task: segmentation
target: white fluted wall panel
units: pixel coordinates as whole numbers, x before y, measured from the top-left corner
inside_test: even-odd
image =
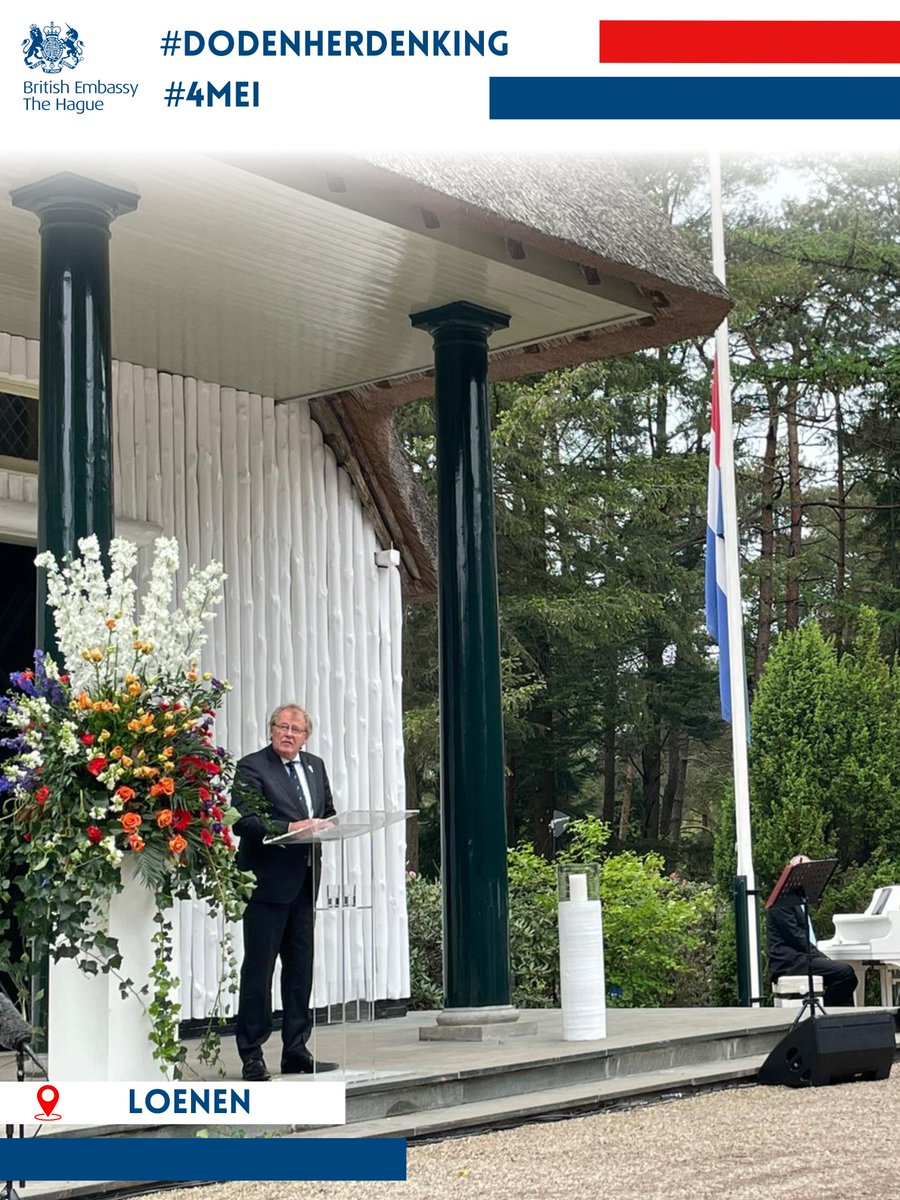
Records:
[[[266,743],[267,717],[276,704],[293,699],[309,710],[314,726],[309,748],[326,759],[337,809],[403,810],[405,800],[402,756],[401,679],[402,604],[397,566],[376,566],[377,539],[347,474],[339,469],[304,401],[276,406],[271,399],[118,362],[114,366],[115,497],[118,517],[157,524],[180,541],[185,566],[220,558],[227,572],[226,595],[204,654],[204,667],[233,684],[220,715],[216,736],[238,756]],[[363,912],[350,915],[343,1000],[394,998],[410,995],[405,890],[405,826],[401,821],[379,835],[371,857],[362,841],[348,843],[348,860],[360,903],[372,903],[371,923]],[[221,928],[197,903],[182,903],[179,914],[183,1017],[200,1018],[211,1010],[219,977]],[[314,1003],[340,1002],[336,921],[318,923]],[[38,343],[0,333],[0,375],[37,382]],[[38,500],[36,477],[0,469],[0,499]],[[337,880],[337,848],[325,847],[323,885]],[[141,571],[148,570],[152,548],[140,551]],[[373,949],[376,979],[370,979]]]

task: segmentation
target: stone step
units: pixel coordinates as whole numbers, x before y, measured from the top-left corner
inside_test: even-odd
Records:
[[[365,1122],[573,1087],[594,1088],[605,1082],[613,1086],[626,1080],[684,1068],[688,1072],[704,1067],[720,1068],[741,1059],[767,1055],[782,1031],[769,1028],[739,1034],[707,1035],[649,1042],[642,1045],[596,1048],[584,1053],[546,1056],[532,1061],[410,1078],[384,1078],[347,1087],[347,1120],[355,1129]]]
[[[602,1086],[607,1094],[636,1079],[645,1080],[659,1073],[727,1069],[733,1063],[755,1056],[765,1057],[783,1030],[770,1027],[729,1033],[703,1033],[685,1037],[660,1038],[640,1044],[594,1045],[588,1050],[562,1053],[545,1050],[539,1057],[515,1063],[499,1063],[417,1075],[391,1073],[347,1083],[347,1128],[356,1136],[367,1136],[356,1132],[369,1122],[407,1118],[409,1122],[428,1112],[442,1113],[481,1104],[514,1104],[517,1097],[580,1090],[589,1095]],[[162,1121],[156,1124],[94,1128],[88,1133],[94,1136],[191,1138],[201,1126],[169,1125]],[[256,1127],[256,1133],[283,1137],[294,1132],[291,1126]],[[53,1132],[48,1136],[84,1136],[88,1130],[73,1127]],[[321,1136],[343,1136],[327,1128]]]
[[[433,1109],[356,1122],[345,1126],[314,1129],[289,1135],[295,1137],[333,1138],[362,1137],[403,1137],[409,1139],[424,1139],[515,1124],[557,1115],[571,1116],[641,1099],[673,1099],[703,1089],[736,1085],[754,1081],[765,1056],[755,1055],[723,1062],[675,1067],[589,1083],[578,1083],[534,1092],[518,1093]]]

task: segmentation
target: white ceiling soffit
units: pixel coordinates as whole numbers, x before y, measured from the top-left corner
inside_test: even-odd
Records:
[[[433,364],[430,337],[410,327],[410,313],[463,299],[510,314],[510,328],[491,336],[492,349],[530,345],[541,340],[645,319],[653,308],[630,282],[586,274],[578,264],[470,227],[407,228],[411,206],[385,199],[376,215],[354,211],[329,192],[325,173],[320,171],[319,196],[300,189],[305,180],[275,165],[269,173],[285,175],[287,184],[224,163],[196,157],[69,159],[55,151],[52,160],[4,156],[0,169],[0,330],[38,337],[39,236],[36,217],[2,202],[11,189],[65,169],[136,191],[141,197],[137,212],[120,217],[112,227],[113,354],[116,358],[284,399],[319,396],[428,369]]]

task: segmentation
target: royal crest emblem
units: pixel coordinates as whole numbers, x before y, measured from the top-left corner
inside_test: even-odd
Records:
[[[47,74],[61,73],[63,67],[74,68],[82,61],[84,54],[84,44],[79,38],[77,30],[67,25],[67,33],[63,34],[61,29],[52,22],[42,30],[35,24],[31,25],[28,37],[23,41],[22,46],[25,64],[30,70],[39,67]]]

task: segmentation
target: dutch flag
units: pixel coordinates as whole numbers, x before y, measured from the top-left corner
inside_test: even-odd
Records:
[[[711,419],[711,436],[708,483],[705,582],[707,627],[710,635],[719,647],[719,675],[721,714],[724,721],[731,722],[730,660],[728,630],[728,591],[726,579],[725,536],[722,490],[722,450],[717,358],[713,365]]]

